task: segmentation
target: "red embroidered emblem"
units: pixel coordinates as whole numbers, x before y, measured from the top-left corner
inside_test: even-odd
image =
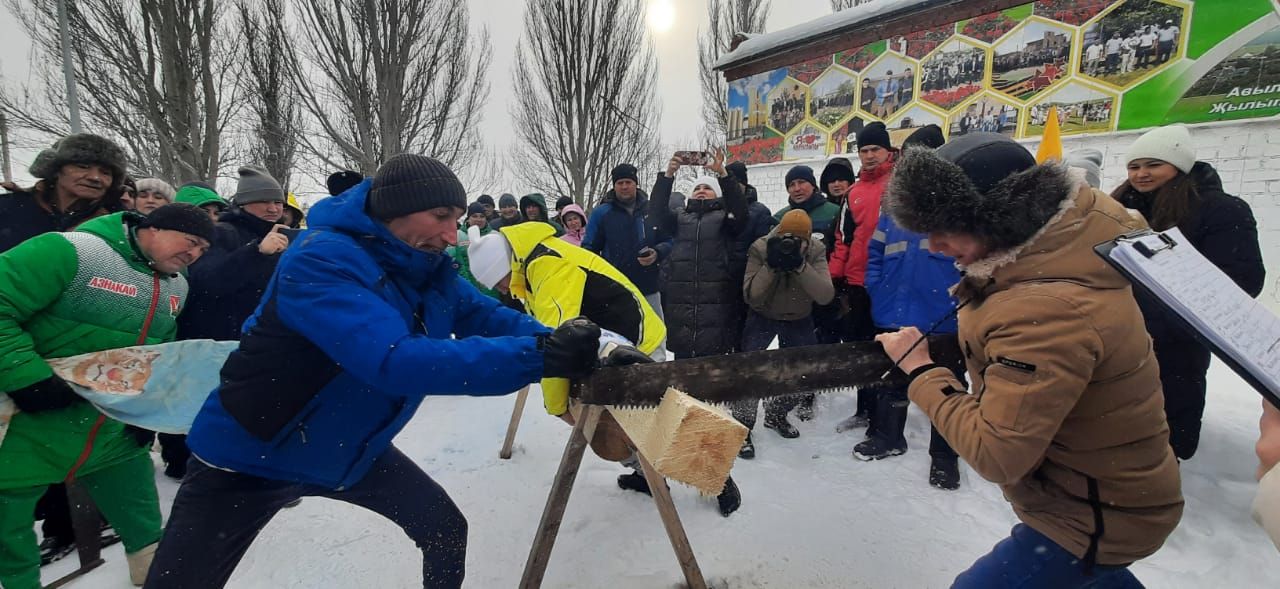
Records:
[[[170,313],[172,315],[178,314],[181,304],[181,300],[179,296],[175,295],[170,295],[169,299]]]

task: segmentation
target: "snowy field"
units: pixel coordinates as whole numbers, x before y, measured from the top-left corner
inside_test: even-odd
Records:
[[[861,430],[836,435],[834,424],[854,411],[852,394],[820,396],[815,421],[798,424],[802,437],[787,441],[761,426],[756,433],[757,459],[737,462],[734,473],[743,494],[743,508],[730,518],[721,518],[713,501],[686,487],[674,486],[673,496],[704,574],[715,588],[942,588],[1007,534],[1016,519],[996,488],[962,465],[962,490],[945,493],[927,485],[928,422],[913,406],[907,433],[911,449],[905,456],[865,464],[852,458],[851,449],[862,437]],[[396,444],[448,490],[470,521],[467,587],[486,588],[516,587],[569,428],[543,412],[535,390],[528,404],[511,461],[497,458],[514,398],[430,398],[397,440]],[[1134,572],[1148,587],[1275,587],[1280,571],[1280,555],[1248,515],[1253,495],[1259,397],[1223,365],[1215,363],[1210,373],[1210,396],[1200,452],[1182,471],[1187,505],[1181,525],[1158,554],[1135,565]],[[278,514],[249,551],[228,586],[237,588],[420,587],[420,554],[396,526],[354,506],[310,497],[298,507]],[[623,589],[679,587],[683,579],[650,498],[616,487],[620,467],[587,454],[543,586]],[[118,544],[104,551],[107,563],[70,587],[129,588],[123,550]],[[74,555],[43,570],[46,583],[75,568]],[[157,475],[165,513],[178,485]]]

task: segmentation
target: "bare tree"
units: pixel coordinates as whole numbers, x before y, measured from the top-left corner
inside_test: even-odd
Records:
[[[845,9],[872,2],[874,0],[829,0],[832,8],[832,12],[838,12]]]
[[[607,184],[610,170],[620,162],[629,162],[646,171],[657,167],[659,105],[656,96],[656,58],[644,24],[644,8],[640,0],[526,0],[525,31],[518,45],[512,79],[517,94],[512,113],[520,143],[516,147],[519,180],[543,193],[569,196],[586,207],[592,206]]]
[[[722,74],[713,68],[719,57],[728,52],[735,35],[762,33],[771,10],[771,0],[708,0],[709,27],[701,33],[698,40],[699,70],[702,93],[703,140],[706,145],[724,145],[728,130],[727,84]]]
[[[232,42],[226,38],[216,0],[67,0],[73,61],[86,129],[116,139],[129,152],[134,172],[178,182],[214,179],[222,162],[222,138],[234,110],[234,85],[229,82]],[[0,96],[0,104],[16,128],[30,134],[30,142],[44,144],[68,131],[65,89],[51,64],[61,63],[57,21],[57,0],[7,0],[10,11],[33,37],[33,77],[30,83]]]
[[[450,0],[293,0],[293,20],[304,33],[292,37],[309,39],[295,55],[285,57],[288,71],[315,132],[303,133],[303,146],[316,160],[331,168],[352,168],[371,175],[384,160],[403,151],[430,155],[453,167],[466,167],[483,146],[476,130],[489,92],[487,73],[492,55],[487,28],[472,36],[467,3]],[[274,20],[277,28],[288,29],[283,14]]]
[[[242,75],[238,77],[249,116],[247,121],[248,159],[264,167],[287,189],[295,163],[295,154],[301,139],[302,128],[300,107],[296,89],[291,82],[288,65],[295,52],[282,27],[272,25],[275,20],[285,13],[283,0],[239,0],[236,7],[240,31],[243,37]]]

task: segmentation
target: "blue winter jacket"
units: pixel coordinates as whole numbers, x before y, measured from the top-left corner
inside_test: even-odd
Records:
[[[649,196],[638,189],[633,212],[629,212],[617,202],[615,192],[611,189],[591,212],[581,246],[599,255],[620,271],[646,296],[658,292],[660,267],[671,251],[671,236],[660,235],[655,228],[647,228],[645,222]],[[639,251],[646,246],[657,250],[659,260],[646,267],[638,262]]]
[[[950,317],[935,329],[935,333],[954,333],[958,331],[957,320],[953,312],[957,303],[948,291],[961,279],[953,258],[930,252],[927,236],[901,229],[887,214],[880,214],[876,229],[870,242],[865,284],[872,303],[871,307],[874,324],[880,328],[900,328],[912,326],[924,331],[945,317]]]
[[[449,256],[418,251],[400,241],[364,213],[370,179],[344,193],[317,203],[308,217],[309,228],[284,254],[255,314],[246,322],[241,344],[222,367],[221,384],[208,398],[194,422],[187,442],[194,453],[209,465],[266,478],[313,484],[340,491],[358,482],[414,414],[426,395],[505,395],[541,378],[543,362],[535,335],[547,333],[546,327],[482,294],[456,273]]]

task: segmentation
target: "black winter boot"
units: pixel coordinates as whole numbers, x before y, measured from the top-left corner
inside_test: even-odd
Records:
[[[853,455],[860,460],[876,460],[903,454],[908,448],[903,434],[909,405],[907,400],[892,392],[882,391],[877,400],[877,405],[873,413],[872,431],[867,439],[855,446]]]
[[[810,393],[804,395],[801,400],[796,409],[796,417],[802,421],[811,421],[814,417],[814,412],[815,394]]]
[[[619,475],[617,482],[621,489],[639,492],[647,495],[651,495],[651,491],[647,482],[643,474],[637,470],[631,473]]]
[[[729,516],[737,510],[738,510],[741,504],[741,496],[738,487],[730,476],[726,481],[724,488],[717,498],[720,513],[725,517]]]
[[[75,545],[74,540],[55,537],[47,537],[42,540],[39,546],[41,560],[41,566],[47,565],[63,558],[75,550]]]
[[[960,486],[958,467],[958,461],[954,458],[944,458],[936,457],[932,459],[929,476],[929,483],[934,487],[944,490],[957,490]]]
[[[774,419],[765,417],[764,426],[775,431],[784,438],[791,439],[798,438],[800,434],[797,428],[790,423],[786,417],[784,416]]]
[[[753,459],[755,456],[755,451],[753,441],[749,432],[738,454],[740,458],[747,459]]]

